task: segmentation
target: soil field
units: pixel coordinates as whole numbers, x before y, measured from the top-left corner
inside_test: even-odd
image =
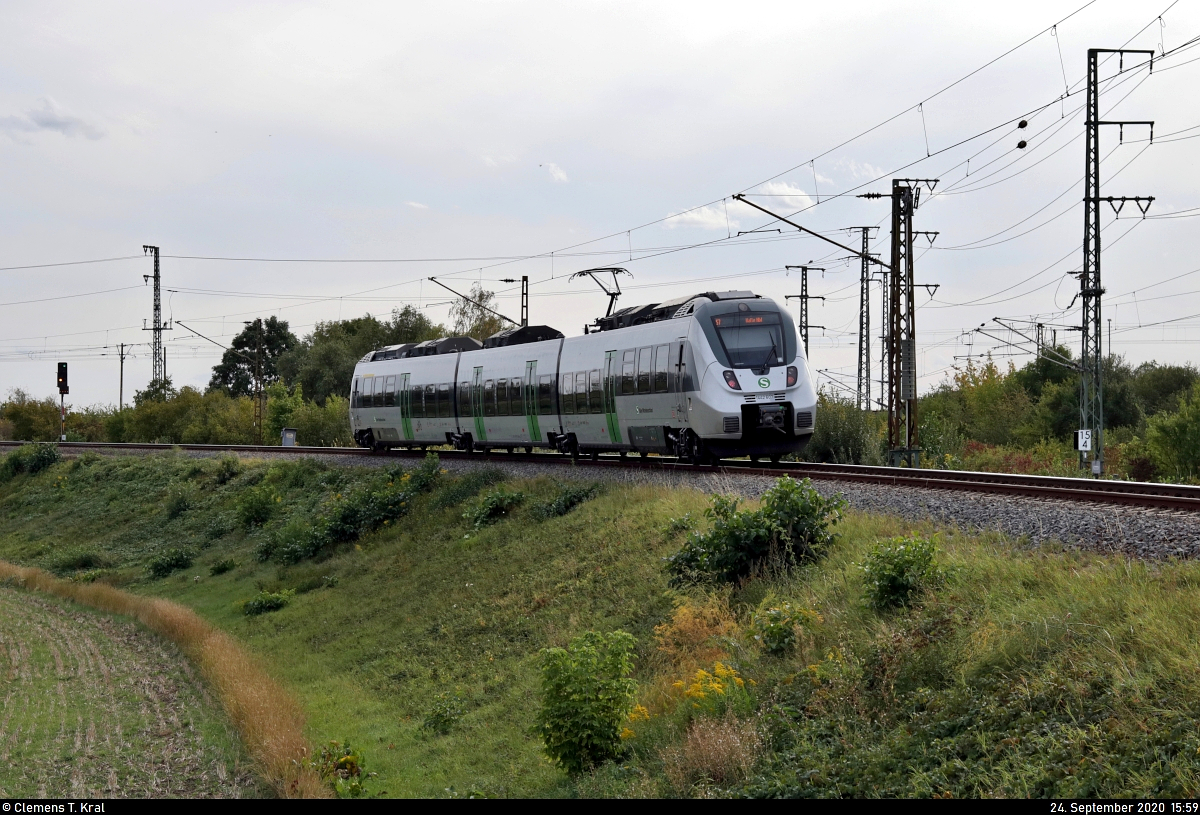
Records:
[[[264,792],[216,700],[209,695],[182,655],[172,646],[129,621],[110,618],[69,603],[0,586],[0,798],[39,797],[257,797]]]

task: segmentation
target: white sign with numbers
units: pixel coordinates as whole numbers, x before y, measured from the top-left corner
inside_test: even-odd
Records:
[[[1092,430],[1087,429],[1075,431],[1075,449],[1079,451],[1086,452],[1091,451],[1092,447]]]

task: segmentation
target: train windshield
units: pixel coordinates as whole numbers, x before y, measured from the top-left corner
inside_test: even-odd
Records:
[[[731,364],[734,368],[760,367],[784,364],[786,356],[785,342],[779,315],[775,313],[738,312],[713,317],[714,326]]]

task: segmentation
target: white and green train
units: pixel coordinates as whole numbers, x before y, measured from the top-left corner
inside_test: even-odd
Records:
[[[482,343],[464,336],[381,349],[365,356],[355,367],[351,400],[351,426],[358,445],[375,449],[451,445],[467,450],[550,448],[573,455],[593,455],[607,451],[670,454],[700,462],[726,456],[777,457],[804,449],[813,432],[817,394],[791,316],[772,300],[741,291],[702,294],[666,303],[625,309],[597,321],[600,330],[569,338],[545,326],[529,326],[502,331]]]

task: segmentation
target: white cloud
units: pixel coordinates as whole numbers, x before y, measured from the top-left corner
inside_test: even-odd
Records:
[[[843,159],[836,162],[835,166],[850,173],[855,180],[880,178],[886,174],[884,170],[867,162],[862,162],[852,159]]]
[[[417,209],[429,209],[428,205],[423,204],[415,201],[406,202],[408,206]]]
[[[760,193],[770,197],[764,205],[772,204],[784,208],[788,208],[792,211],[808,207],[813,203],[812,197],[802,189],[787,182],[777,181],[771,181],[760,186]]]
[[[694,227],[712,230],[727,230],[736,231],[739,225],[738,221],[729,219],[723,205],[701,207],[677,214],[672,212],[663,223],[663,228]]]
[[[548,162],[538,166],[544,167],[549,173],[551,180],[557,183],[565,183],[569,180],[567,175],[563,169],[554,163]]]
[[[0,130],[6,130],[10,132],[23,132],[56,131],[66,136],[81,136],[93,140],[101,139],[105,134],[99,127],[79,117],[66,114],[53,98],[45,97],[40,100],[40,107],[28,110],[21,115],[0,117]]]

